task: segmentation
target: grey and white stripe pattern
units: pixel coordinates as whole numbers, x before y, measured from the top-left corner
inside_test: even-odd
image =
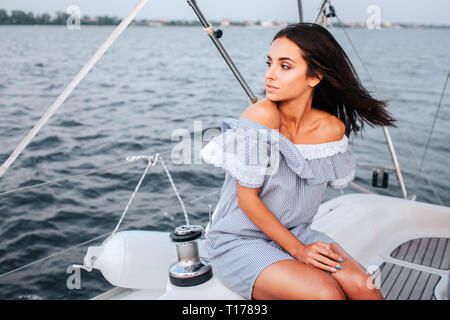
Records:
[[[269,128],[251,120],[243,118],[225,118],[221,124],[222,134],[212,139],[199,153],[204,161],[226,170],[225,178],[216,212],[207,233],[205,249],[213,267],[215,275],[229,288],[250,300],[253,284],[260,272],[273,263],[285,259],[295,259],[263,233],[246,215],[240,208],[237,202],[237,179],[243,187],[260,188],[259,197],[271,212],[278,218],[280,222],[304,243],[308,244],[318,241],[330,243],[335,242],[329,236],[310,227],[328,185],[334,188],[343,188],[353,179],[356,162],[350,149],[346,135],[339,141],[313,145],[295,145],[277,130]]]

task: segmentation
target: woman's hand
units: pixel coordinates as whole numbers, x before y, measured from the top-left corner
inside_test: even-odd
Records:
[[[331,272],[336,272],[343,267],[338,263],[343,262],[343,259],[332,251],[330,244],[320,241],[307,245],[302,246],[294,256],[297,260],[311,266]]]

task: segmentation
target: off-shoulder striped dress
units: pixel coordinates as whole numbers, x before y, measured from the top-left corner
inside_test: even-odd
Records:
[[[214,273],[224,285],[247,299],[252,299],[253,284],[259,274],[266,268],[277,261],[294,258],[262,232],[246,215],[240,208],[237,201],[237,179],[242,186],[250,188],[260,188],[259,197],[267,207],[278,219],[281,223],[305,244],[321,241],[328,243],[335,242],[329,236],[310,227],[328,185],[336,189],[343,188],[354,178],[356,161],[350,149],[347,136],[337,141],[310,145],[302,144],[296,145],[278,131],[245,118],[225,118],[221,124],[222,133],[211,140],[199,153],[205,162],[225,169],[225,178],[216,212],[207,231],[205,246],[206,254],[212,265]]]

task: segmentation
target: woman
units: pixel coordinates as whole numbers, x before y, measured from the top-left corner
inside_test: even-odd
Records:
[[[371,285],[371,278],[363,266],[356,261],[334,240],[324,233],[310,227],[328,185],[337,189],[345,187],[354,178],[355,160],[348,144],[349,133],[360,131],[365,121],[371,125],[394,126],[395,121],[386,110],[386,103],[375,99],[363,88],[353,67],[346,54],[326,28],[313,24],[301,23],[288,26],[276,34],[271,44],[267,62],[266,85],[266,98],[249,107],[239,119],[227,118],[222,123],[222,134],[214,138],[201,151],[202,158],[207,162],[226,169],[226,176],[215,216],[207,233],[206,250],[216,275],[227,287],[248,299],[383,299],[380,290]]]

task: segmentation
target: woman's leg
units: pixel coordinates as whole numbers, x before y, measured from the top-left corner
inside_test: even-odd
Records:
[[[254,284],[252,295],[253,299],[305,300],[340,300],[347,299],[338,282],[331,276],[324,271],[295,260],[282,260],[271,265],[262,271],[257,278]]]
[[[375,288],[372,282],[370,275],[365,268],[350,256],[341,246],[336,243],[331,243],[332,251],[344,259],[344,262],[336,262],[344,268],[330,274],[339,284],[349,299],[372,300],[383,300],[383,297],[379,289]]]

